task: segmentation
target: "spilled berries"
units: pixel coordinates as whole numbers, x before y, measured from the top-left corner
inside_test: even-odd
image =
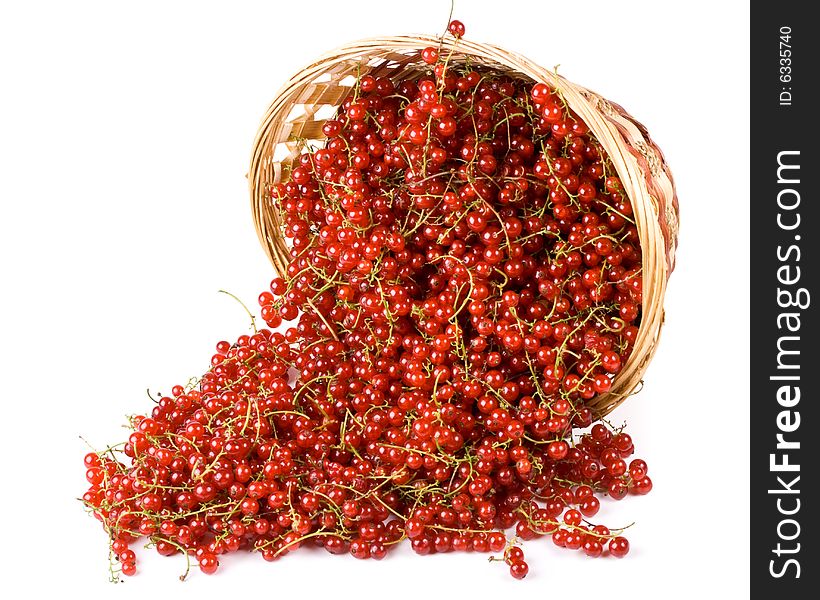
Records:
[[[420,53],[430,72],[410,81],[362,75],[334,118],[323,123],[324,146],[304,146],[286,181],[270,188],[292,250],[289,266],[257,299],[267,328],[217,344],[209,369],[192,386],[176,386],[145,415],[133,417],[128,441],[85,456],[87,490],[82,499],[110,535],[112,565],[127,577],[137,572],[134,544],[145,538],[162,556],[184,555],[205,574],[215,573],[230,552],[253,551],[272,562],[305,546],[321,546],[331,553],[378,560],[405,540],[420,555],[469,550],[495,554],[517,580],[530,573],[520,542],[550,537],[556,546],[595,556],[625,557],[630,547],[620,531],[593,522],[603,502],[652,490],[646,462],[635,458],[631,436],[601,420],[587,402],[607,392],[629,358],[640,326],[642,295],[641,250],[630,202],[604,149],[553,88],[486,69],[457,64],[431,46]],[[464,35],[464,24],[453,20],[447,31],[458,39]]]

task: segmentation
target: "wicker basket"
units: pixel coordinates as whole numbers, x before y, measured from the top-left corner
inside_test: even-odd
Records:
[[[249,178],[253,218],[263,248],[278,272],[284,273],[289,257],[278,212],[270,197],[271,185],[280,181],[303,147],[297,140],[323,140],[322,125],[349,94],[358,75],[387,76],[395,81],[416,77],[430,69],[420,58],[422,48],[440,45],[442,54],[453,52],[451,62],[468,62],[472,65],[482,65],[524,80],[545,82],[560,91],[568,105],[584,120],[608,154],[631,200],[643,252],[643,298],[641,322],[633,353],[615,380],[609,393],[594,398],[588,405],[604,416],[636,389],[655,351],[664,317],[663,300],[668,277],[673,270],[678,228],[678,204],[671,174],[658,147],[652,142],[645,128],[618,106],[521,56],[491,45],[447,37],[443,40],[425,35],[368,39],[348,44],[325,55],[296,74],[279,92],[265,115],[254,143]]]

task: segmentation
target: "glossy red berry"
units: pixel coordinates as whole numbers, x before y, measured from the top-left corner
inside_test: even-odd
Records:
[[[528,564],[524,561],[515,561],[510,566],[510,574],[516,579],[524,579],[529,572],[529,568]]]
[[[614,537],[609,543],[608,547],[610,555],[611,555],[617,558],[622,558],[628,554],[629,550],[629,543],[627,539],[623,537]]]
[[[463,37],[465,33],[465,26],[461,21],[457,20],[452,20],[448,26],[448,30],[450,34],[457,38]]]

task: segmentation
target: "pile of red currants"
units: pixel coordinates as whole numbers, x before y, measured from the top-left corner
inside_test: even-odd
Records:
[[[267,328],[217,345],[209,370],[194,384],[159,399],[149,416],[134,417],[128,442],[85,457],[89,488],[82,499],[110,534],[113,564],[125,576],[136,572],[136,556],[130,546],[145,536],[161,555],[184,554],[208,574],[216,571],[222,554],[251,549],[270,562],[309,544],[331,552],[379,560],[405,539],[418,554],[458,551],[498,552],[516,579],[530,570],[518,542],[548,536],[558,546],[596,556],[624,557],[630,547],[622,532],[592,522],[604,496],[617,500],[652,489],[645,461],[634,458],[631,436],[606,424],[586,404],[607,391],[632,352],[641,318],[641,249],[630,203],[605,152],[584,123],[567,107],[558,90],[486,69],[457,65],[433,46],[422,51],[430,73],[415,80],[396,81],[364,75],[323,130],[327,139],[321,148],[305,147],[286,181],[271,188],[293,251],[289,267],[258,299]],[[453,20],[449,34],[462,37],[465,26]]]

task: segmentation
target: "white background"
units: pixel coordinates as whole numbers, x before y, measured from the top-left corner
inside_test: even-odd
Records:
[[[633,550],[625,560],[591,558],[555,549],[547,539],[526,544],[531,576],[519,583],[478,554],[417,557],[408,548],[379,563],[303,550],[273,565],[256,556],[229,556],[217,577],[195,574],[184,585],[176,580],[183,561],[144,553],[139,575],[116,587],[107,582],[106,536],[75,499],[85,490],[81,434],[97,445],[124,439],[124,415],[151,408],[145,390],[167,390],[206,369],[215,341],[244,333],[249,323],[240,306],[216,290],[226,288],[252,304],[273,276],[252,229],[245,176],[254,135],[260,119],[281,83],[319,54],[346,41],[368,36],[443,30],[449,1],[169,2],[133,2],[2,2],[0,13],[0,132],[2,401],[0,435],[3,587],[35,592],[76,590],[88,599],[185,593],[201,598],[302,594],[339,598],[380,596],[397,598],[593,596],[644,598],[740,598],[748,596],[748,277],[748,91],[748,6],[741,2],[534,1],[457,1],[455,16],[466,22],[468,38],[492,42],[519,52],[620,103],[649,128],[674,170],[681,207],[680,250],[666,301],[667,326],[644,388],[612,416],[628,422],[639,454],[648,460],[656,489],[646,497],[604,503],[601,521],[616,524],[636,523],[629,535]]]

